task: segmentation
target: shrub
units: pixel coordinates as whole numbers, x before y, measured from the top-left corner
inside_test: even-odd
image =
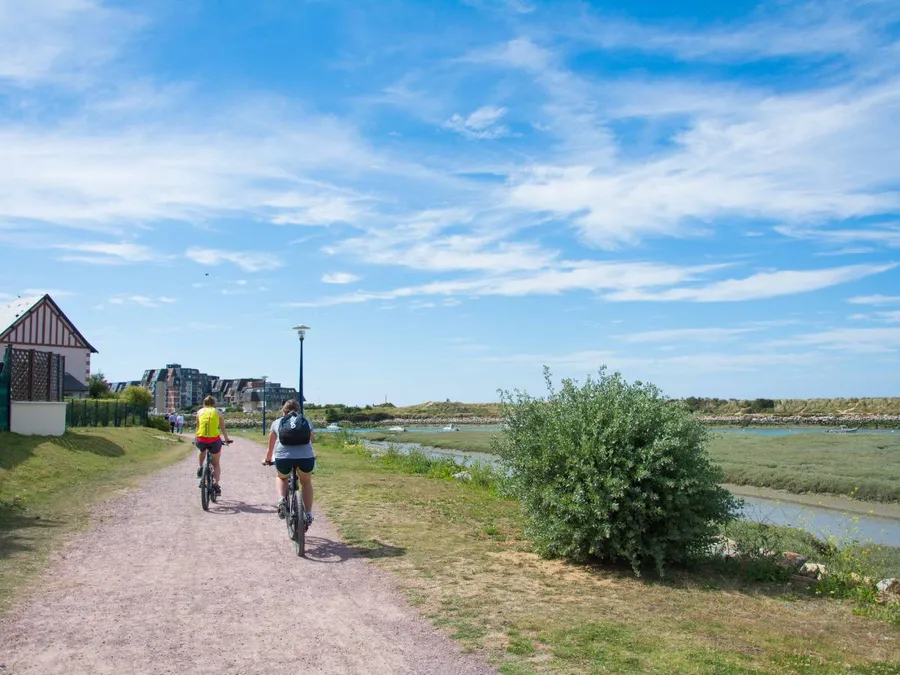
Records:
[[[155,429],[168,432],[170,431],[170,425],[166,416],[162,416],[148,415],[145,426]]]
[[[138,386],[132,385],[126,388],[122,393],[120,398],[126,403],[133,404],[145,409],[149,409],[153,403],[151,391]]]
[[[561,556],[575,560],[626,561],[637,574],[651,563],[661,575],[668,565],[693,560],[706,550],[723,524],[735,518],[738,504],[718,483],[722,476],[704,451],[709,432],[683,406],[669,405],[654,384],[628,383],[617,373],[609,376],[604,366],[596,379],[589,378],[580,388],[573,380],[563,380],[559,392],[553,389],[549,368],[544,370],[549,395],[546,399],[534,398],[522,392],[500,392],[506,431],[496,442],[495,450],[501,455],[510,474],[510,488],[523,504],[528,534],[542,555]]]

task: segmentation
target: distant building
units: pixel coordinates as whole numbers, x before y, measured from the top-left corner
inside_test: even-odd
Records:
[[[279,410],[285,401],[297,398],[297,389],[288,387],[282,387],[280,383],[268,382],[263,388],[263,382],[260,380],[252,382],[240,392],[238,399],[236,403],[245,412],[253,412],[262,410],[264,397],[266,410]]]

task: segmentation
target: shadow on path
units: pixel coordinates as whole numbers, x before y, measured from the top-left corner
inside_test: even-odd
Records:
[[[242,501],[225,499],[220,498],[218,502],[210,504],[210,508],[209,513],[216,515],[232,515],[240,513],[261,514],[269,514],[273,515],[277,513],[277,509],[273,506],[248,504]]]
[[[350,559],[370,559],[396,557],[406,555],[407,549],[375,541],[371,547],[352,546],[343,542],[326,539],[307,534],[306,543],[306,558],[312,562],[327,563],[340,563]]]

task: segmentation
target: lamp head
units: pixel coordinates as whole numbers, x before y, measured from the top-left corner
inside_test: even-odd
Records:
[[[297,331],[299,339],[302,341],[304,339],[306,331],[310,329],[310,326],[300,325],[295,327],[292,329]]]

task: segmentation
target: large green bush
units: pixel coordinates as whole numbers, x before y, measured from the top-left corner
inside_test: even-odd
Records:
[[[722,525],[735,517],[738,505],[729,492],[717,485],[722,476],[705,451],[708,432],[685,408],[670,404],[653,384],[628,383],[617,373],[609,375],[605,368],[580,386],[572,380],[562,380],[560,391],[554,391],[549,370],[544,368],[549,396],[535,399],[523,392],[501,392],[505,429],[496,446],[510,473],[511,488],[523,505],[528,532],[541,554],[577,560],[626,561],[637,574],[652,564],[661,575],[669,564],[686,562],[704,552]]]

